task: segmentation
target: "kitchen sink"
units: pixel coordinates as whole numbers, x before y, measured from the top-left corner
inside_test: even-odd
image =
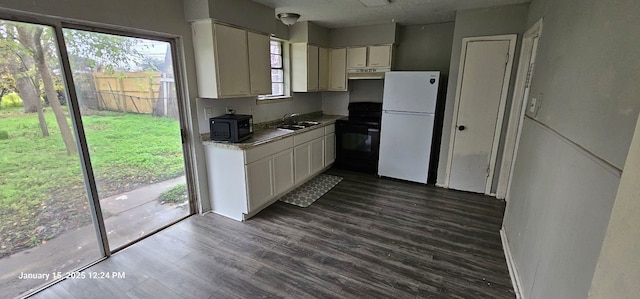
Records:
[[[305,128],[313,126],[320,124],[319,122],[311,121],[302,121],[292,124],[282,124],[277,126],[278,129],[295,130],[305,129]]]
[[[294,130],[298,130],[306,128],[305,126],[292,124],[291,125],[287,124],[288,125],[283,124],[282,125],[278,125],[277,128],[279,129]]]

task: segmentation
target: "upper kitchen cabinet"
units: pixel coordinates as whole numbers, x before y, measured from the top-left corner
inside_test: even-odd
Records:
[[[318,70],[318,89],[322,91],[329,90],[330,70],[330,49],[326,48],[318,48],[318,59],[319,63]]]
[[[249,70],[251,93],[253,95],[267,95],[272,93],[271,84],[271,72],[270,49],[269,51],[270,43],[270,38],[266,35],[251,32],[247,32],[249,60]]]
[[[391,68],[391,53],[392,45],[382,45],[378,46],[368,46],[368,66],[370,67]]]
[[[392,45],[374,45],[376,46],[356,47],[350,47],[348,50],[348,62],[347,64],[349,69],[364,68],[391,68]]]
[[[310,45],[306,43],[296,43],[291,44],[292,78],[292,90],[295,92],[304,92],[319,91],[319,50],[317,46]]]
[[[342,48],[340,49],[330,49],[330,64],[329,87],[329,91],[347,91],[347,78],[346,74],[347,58],[347,48]]]
[[[367,66],[367,47],[350,47],[348,50],[348,68],[363,68]]]
[[[242,29],[214,23],[210,20],[205,20],[192,23],[198,87],[199,96],[206,98],[226,98],[251,96],[270,93],[270,76],[269,37],[262,35],[248,32]]]

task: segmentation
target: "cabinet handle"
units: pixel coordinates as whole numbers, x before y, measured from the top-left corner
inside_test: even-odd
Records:
[[[377,66],[380,64],[376,63],[372,63],[371,66]]]

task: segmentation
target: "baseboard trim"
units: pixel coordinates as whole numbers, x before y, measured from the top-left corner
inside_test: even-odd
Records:
[[[515,294],[517,299],[523,299],[520,280],[510,249],[508,245],[508,241],[504,227],[500,231],[500,233],[503,249],[505,255],[508,268]]]

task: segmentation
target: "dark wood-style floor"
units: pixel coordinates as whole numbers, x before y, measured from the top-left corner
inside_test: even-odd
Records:
[[[245,223],[237,222],[218,215],[193,216],[118,253],[83,272],[125,272],[125,278],[93,279],[67,279],[33,296],[37,298],[326,298],[515,298],[498,234],[505,204],[494,198],[344,171],[332,169],[327,173],[344,177],[343,181],[308,208],[301,208],[278,201]]]

